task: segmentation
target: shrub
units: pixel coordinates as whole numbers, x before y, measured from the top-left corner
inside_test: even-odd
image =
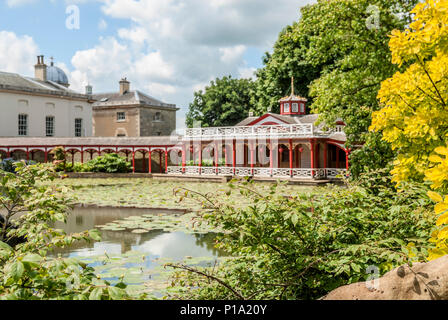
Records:
[[[91,172],[114,173],[126,173],[130,172],[132,167],[130,162],[127,162],[125,158],[121,157],[117,154],[107,154],[96,158],[86,163],[83,167],[84,172]]]
[[[16,174],[0,171],[0,208],[5,211],[3,227],[0,231],[0,299],[99,299],[125,299],[129,297],[125,290],[126,286],[121,282],[115,286],[111,286],[107,281],[97,279],[92,268],[74,258],[51,258],[46,255],[54,249],[67,247],[79,240],[91,241],[100,239],[98,231],[92,230],[75,234],[67,235],[61,230],[52,228],[51,224],[57,221],[65,222],[67,218],[67,209],[72,206],[72,199],[68,197],[66,187],[57,188],[51,186],[47,183],[55,178],[50,166],[44,165],[26,166],[22,161],[16,164]],[[25,238],[25,242],[18,244],[13,248],[6,243],[10,238]],[[14,216],[20,214],[15,220],[15,228],[7,228]]]
[[[343,188],[335,187],[314,194],[298,194],[288,198],[278,193],[275,185],[267,196],[252,191],[249,182],[231,184],[228,193],[239,192],[253,200],[253,205],[243,209],[237,208],[225,202],[221,203],[211,194],[202,196],[204,206],[210,209],[202,215],[206,221],[225,232],[218,239],[218,247],[235,257],[223,262],[217,270],[204,268],[176,274],[174,283],[189,286],[179,297],[193,299],[315,299],[342,285],[363,281],[368,277],[367,268],[373,266],[381,274],[403,264],[421,259],[426,256],[429,237],[435,218],[430,209],[430,201],[426,194],[427,186],[418,184],[408,185],[400,193],[390,187],[390,180],[382,184],[376,184],[381,174],[377,172],[372,175],[363,176],[360,183]],[[176,191],[184,196],[195,197],[193,192],[180,189]],[[368,184],[375,184],[375,191],[369,189]],[[173,267],[188,270],[185,266],[173,265]]]
[[[11,173],[15,173],[16,169],[16,164],[20,162],[22,162],[26,165],[34,165],[37,163],[34,161],[30,160],[24,161],[26,160],[15,160],[12,158],[6,158],[8,159],[4,159],[0,164],[0,170],[5,171]]]

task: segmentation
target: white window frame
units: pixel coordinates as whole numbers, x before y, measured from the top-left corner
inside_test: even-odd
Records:
[[[28,115],[26,114],[19,114],[18,117],[18,136],[28,136]]]
[[[83,119],[81,118],[75,118],[75,137],[82,137],[83,135]],[[77,124],[79,123],[80,125]]]
[[[45,133],[46,137],[54,137],[55,133],[55,117],[53,116],[46,116],[45,121]],[[51,121],[48,120],[52,119],[51,120]]]
[[[117,112],[117,122],[122,122],[126,121],[126,112]]]
[[[290,113],[290,103],[284,103],[283,108],[283,112],[286,113]]]
[[[305,105],[306,104],[302,103],[300,105],[300,113],[305,113]]]
[[[299,111],[299,104],[297,103],[292,103],[292,112],[294,113],[298,113]]]

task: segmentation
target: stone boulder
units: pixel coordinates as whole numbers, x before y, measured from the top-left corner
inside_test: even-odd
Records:
[[[448,300],[448,255],[427,263],[414,263],[411,269],[408,265],[397,268],[389,272],[382,277],[376,280],[376,284],[372,281],[356,283],[338,288],[321,298],[323,300]]]

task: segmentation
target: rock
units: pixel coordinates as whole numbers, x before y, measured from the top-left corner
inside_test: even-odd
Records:
[[[411,269],[408,265],[397,268],[387,273],[376,281],[375,287],[373,281],[356,283],[338,288],[321,298],[321,300],[440,300],[448,300],[448,255],[435,260],[427,263],[414,263]]]

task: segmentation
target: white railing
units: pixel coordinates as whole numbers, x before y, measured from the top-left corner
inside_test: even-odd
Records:
[[[260,126],[223,127],[199,128],[193,128],[185,129],[184,135],[184,139],[201,138],[212,138],[210,139],[219,138],[242,138],[262,136],[264,137],[268,136],[273,137],[304,137],[328,135],[331,131],[325,132],[316,129],[313,124],[294,124],[292,125]]]
[[[214,176],[230,176],[247,177],[245,176],[264,177],[293,178],[298,179],[312,179],[316,180],[323,179],[336,179],[344,177],[347,173],[347,170],[334,168],[322,169],[297,168],[293,169],[285,168],[265,168],[235,167],[237,168],[229,167],[210,167],[188,166],[184,167],[176,166],[169,166],[167,172],[169,175],[191,175]]]

